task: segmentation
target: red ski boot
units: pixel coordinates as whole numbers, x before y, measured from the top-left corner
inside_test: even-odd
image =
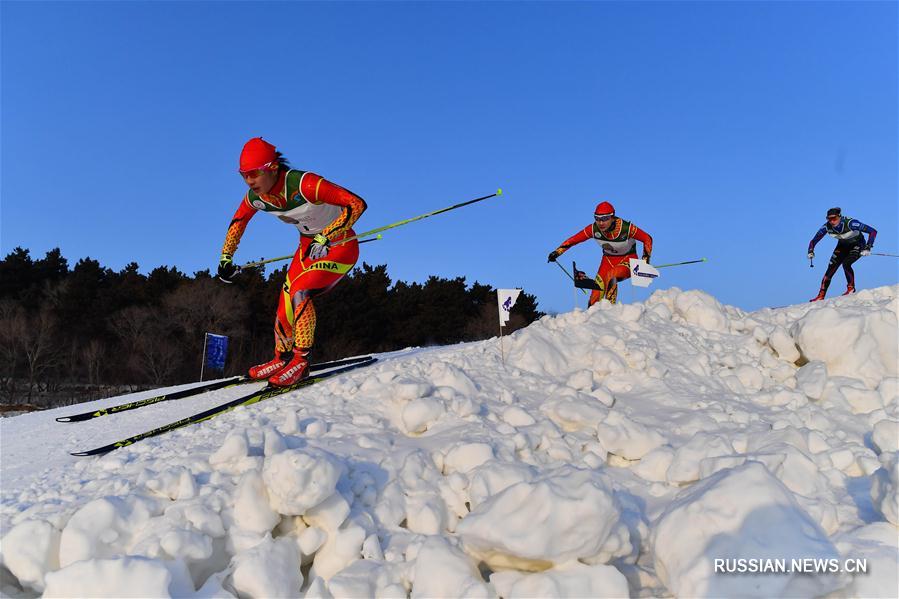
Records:
[[[287,366],[288,362],[292,357],[292,352],[283,352],[271,360],[265,363],[254,366],[250,368],[248,373],[250,378],[257,380],[265,379],[277,374]]]
[[[268,379],[270,384],[274,386],[283,387],[293,385],[308,376],[308,362],[304,353],[300,352],[296,352],[290,362],[279,372]]]
[[[825,298],[825,293],[827,293],[823,290],[821,290],[818,295],[814,298],[813,298],[808,302],[813,302],[817,301],[822,300]]]
[[[848,285],[846,290],[842,295],[844,296],[849,295],[855,293],[855,289],[854,286],[849,286]]]

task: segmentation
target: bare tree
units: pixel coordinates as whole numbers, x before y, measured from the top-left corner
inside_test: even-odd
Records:
[[[42,307],[36,314],[25,319],[26,323],[18,339],[18,343],[25,360],[26,371],[28,378],[28,387],[27,402],[31,402],[34,388],[48,370],[58,365],[59,352],[56,343],[56,326],[55,319],[48,307]]]
[[[159,308],[146,306],[132,306],[115,313],[111,320],[115,331],[121,340],[128,354],[128,363],[138,375],[145,377],[153,384],[162,384],[177,371],[179,364],[179,349],[176,340],[172,338],[171,331],[167,330],[167,322]]]
[[[19,349],[17,340],[24,335],[25,321],[24,309],[11,300],[5,299],[0,302],[0,392],[6,402],[13,403],[15,399],[15,378],[17,367],[21,361],[19,357]]]

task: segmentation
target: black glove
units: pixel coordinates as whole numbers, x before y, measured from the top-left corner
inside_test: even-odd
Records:
[[[816,256],[815,255],[814,251],[810,251],[812,250],[808,251],[807,258],[811,260],[812,259]]]
[[[642,258],[648,265],[650,262],[651,255],[647,253],[643,253]]]
[[[221,256],[217,274],[218,278],[225,283],[232,283],[240,271],[239,267],[233,264],[231,255],[227,253],[223,253]]]
[[[562,250],[557,248],[557,249],[552,251],[549,255],[547,261],[550,262],[555,262],[557,259],[563,252]]]
[[[863,256],[868,256],[871,254],[872,246],[869,244],[864,247],[860,253],[860,256],[865,257]]]

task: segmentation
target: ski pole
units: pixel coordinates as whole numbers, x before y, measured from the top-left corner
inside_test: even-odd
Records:
[[[388,230],[394,228],[459,208],[494,197],[502,195],[502,190],[500,187],[495,193],[477,198],[428,213],[393,223],[364,232],[350,237],[344,238],[333,243],[332,247],[365,237],[378,234],[382,231]],[[242,267],[256,266],[260,264],[289,259],[293,257],[293,254],[257,262],[249,263]],[[380,234],[376,238],[381,239]]]
[[[247,263],[239,267],[239,268],[243,269],[256,267],[262,265],[273,262],[289,259],[295,256],[293,254],[289,255],[252,262]],[[369,239],[358,242],[361,243],[366,243],[376,241],[382,239],[382,235],[378,234],[376,237]]]
[[[658,265],[653,265],[655,269],[670,267],[685,265],[697,263],[707,262],[709,260],[706,258],[702,258],[700,259],[673,263]]]
[[[895,254],[885,253],[873,253],[872,251],[871,255],[883,256],[890,257],[899,257],[899,255]]]
[[[565,274],[574,282],[576,282],[575,278],[558,262],[554,261]],[[586,291],[582,288],[580,288],[582,294],[586,295]]]
[[[810,264],[810,268],[812,268],[814,267],[813,262],[813,258],[810,257],[809,260]]]
[[[359,238],[367,237],[371,235],[407,224],[456,209],[470,205],[484,200],[502,195],[502,189],[498,189],[495,193],[457,204],[417,216],[380,227],[346,238],[336,241],[333,245],[340,245]]]

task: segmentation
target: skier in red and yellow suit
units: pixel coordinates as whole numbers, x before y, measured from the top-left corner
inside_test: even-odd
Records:
[[[595,239],[603,249],[603,256],[595,281],[602,289],[592,291],[588,304],[590,306],[604,298],[614,304],[617,299],[617,281],[630,277],[629,259],[636,258],[635,248],[637,240],[643,244],[642,258],[649,262],[652,250],[652,237],[633,224],[615,216],[614,207],[608,202],[602,202],[596,206],[593,223],[563,242],[560,246],[549,254],[548,261],[552,262],[573,246],[590,239]]]
[[[330,290],[355,264],[359,255],[358,241],[353,240],[337,245],[332,245],[347,237],[354,237],[353,226],[367,207],[362,198],[314,173],[289,168],[288,163],[276,148],[261,138],[254,138],[245,144],[241,154],[239,171],[249,188],[230,224],[222,250],[218,272],[219,279],[230,283],[240,270],[231,262],[242,235],[250,219],[259,211],[270,212],[285,222],[296,226],[300,233],[300,243],[289,267],[278,305],[275,323],[275,356],[271,361],[250,368],[249,376],[254,379],[267,379],[275,386],[287,386],[295,383],[309,374],[307,357],[313,345],[316,320],[313,298]]]

